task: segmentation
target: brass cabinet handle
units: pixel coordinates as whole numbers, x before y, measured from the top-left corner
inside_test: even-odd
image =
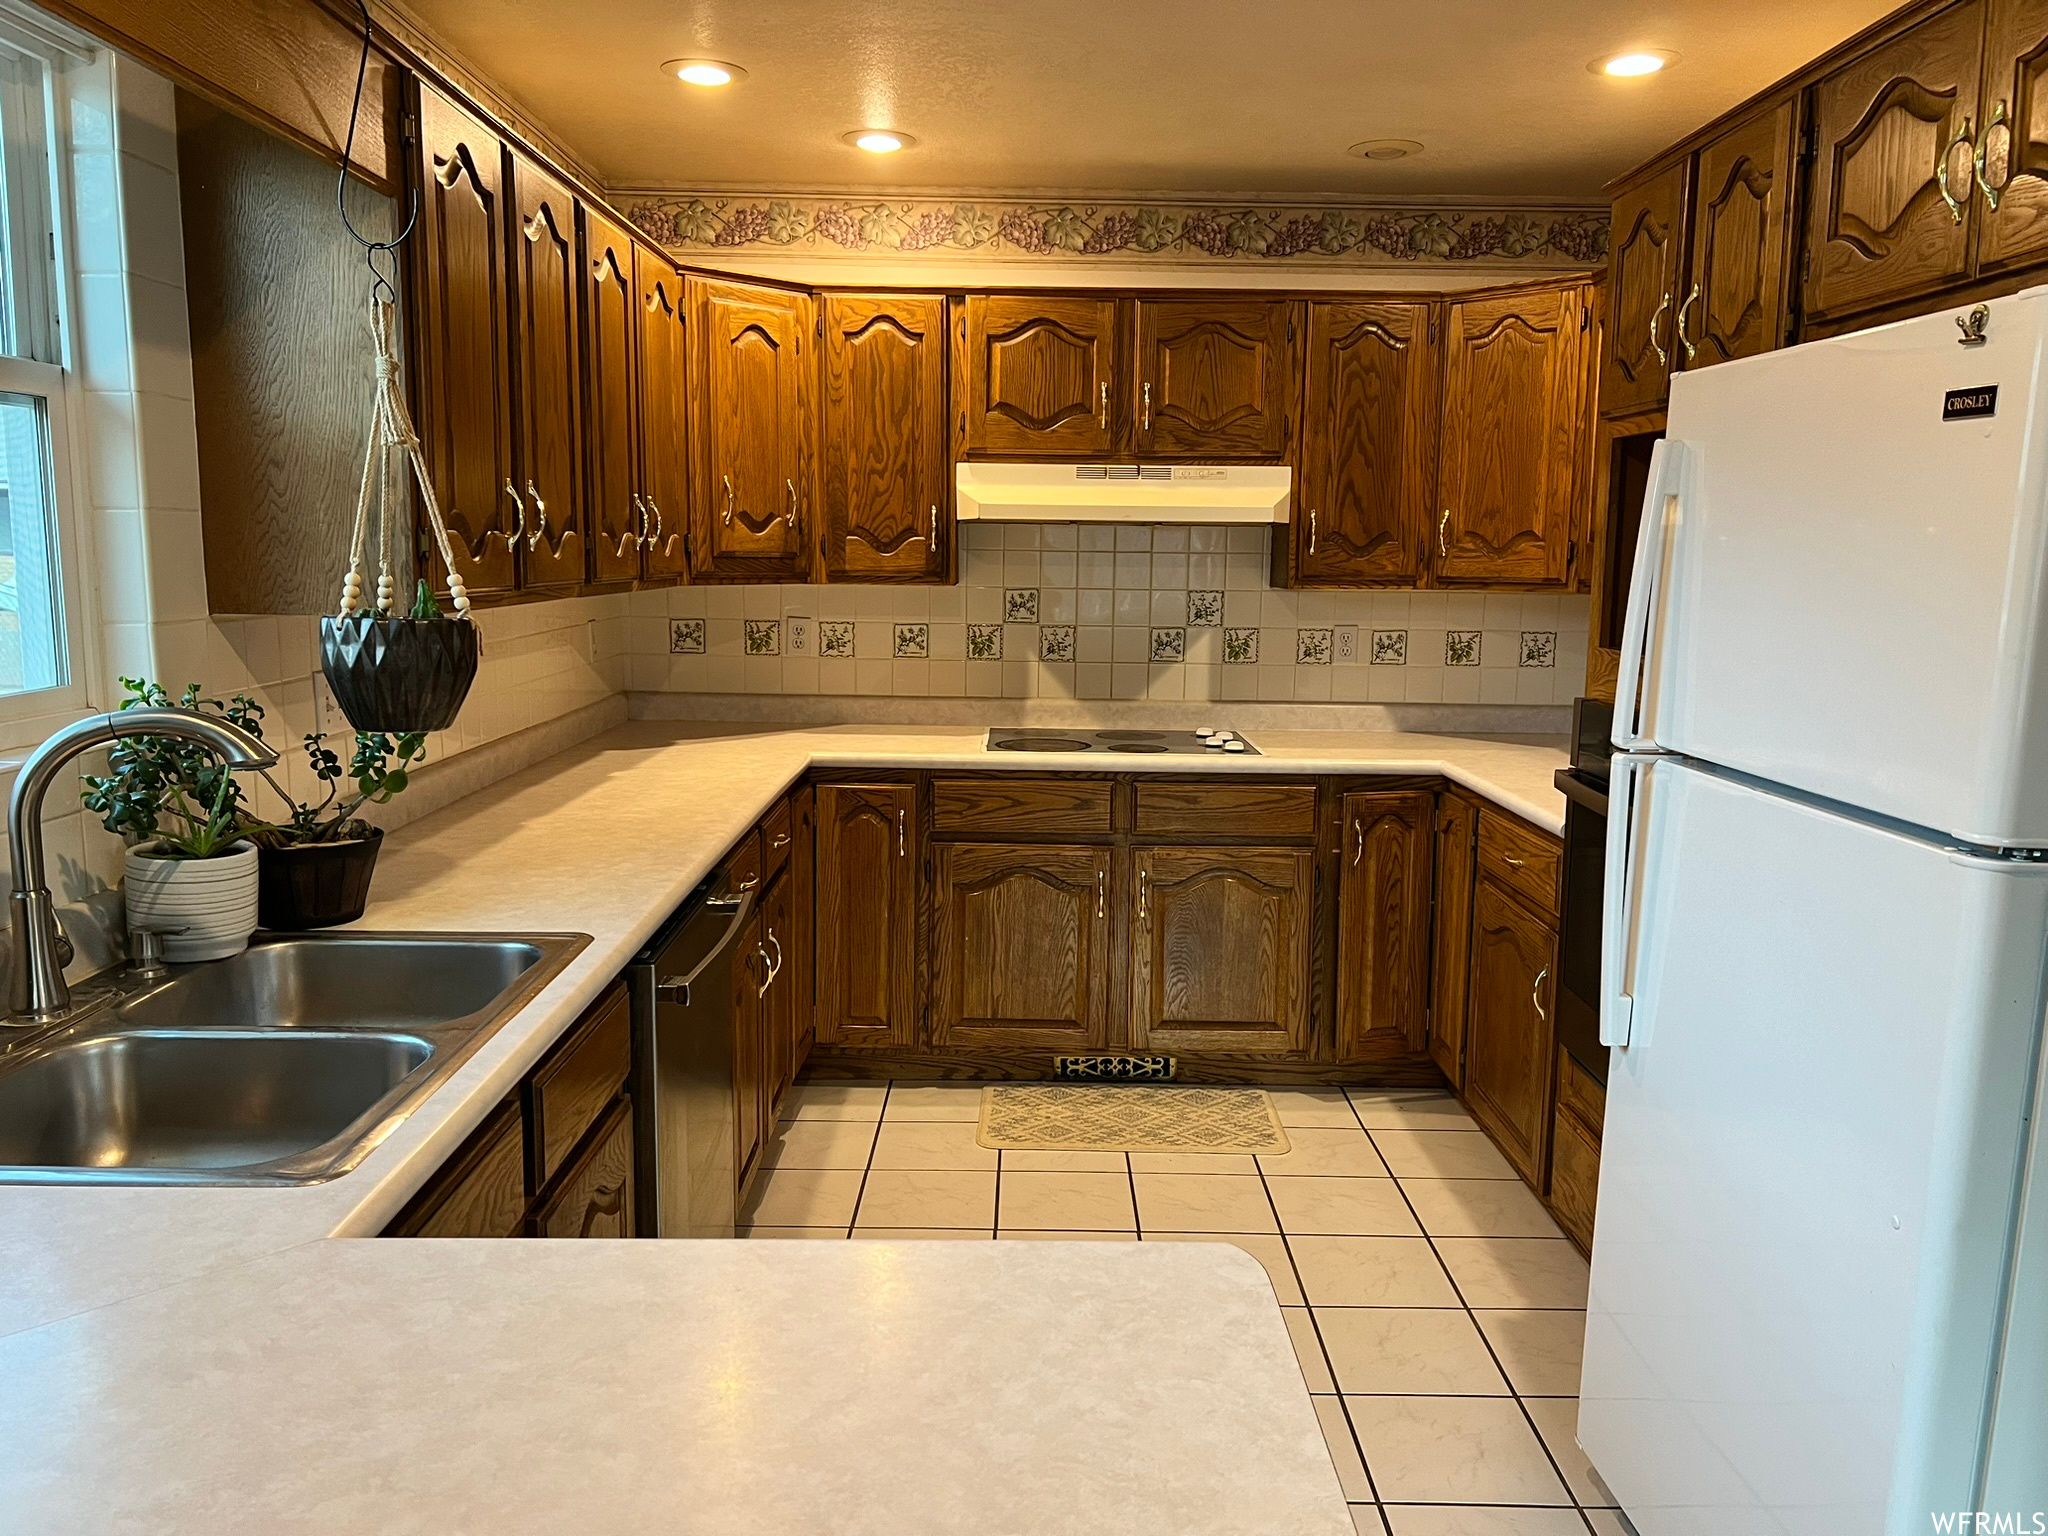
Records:
[[[664,521],[658,505],[649,497],[644,504],[652,511],[654,518],[654,528],[649,540],[650,546],[658,545],[661,539],[664,527]]]
[[[1109,384],[1105,381],[1099,385],[1099,428],[1106,431],[1108,427],[1109,401]]]
[[[1683,348],[1686,361],[1691,362],[1697,355],[1697,345],[1687,337],[1686,328],[1687,317],[1693,306],[1701,297],[1700,283],[1695,282],[1678,312],[1674,328],[1676,339]]]
[[[1151,413],[1151,385],[1147,380],[1141,387],[1142,412],[1141,429],[1149,433]]]
[[[1502,854],[1503,862],[1512,867],[1518,868],[1523,867],[1524,861],[1516,857]]]
[[[930,549],[935,551],[937,544],[937,529],[938,507],[934,504],[929,507],[929,517],[927,542]]]
[[[538,515],[538,526],[527,535],[529,549],[537,548],[547,532],[547,512],[545,503],[539,494],[532,480],[526,482],[527,497],[532,503]]]
[[[1139,873],[1139,899],[1138,916],[1141,923],[1147,921],[1148,909],[1148,872],[1141,869]]]
[[[763,978],[757,988],[757,998],[763,997],[774,979],[774,970],[772,962],[764,945],[757,942],[756,953],[761,962]]]
[[[1656,355],[1660,366],[1668,367],[1669,355],[1661,342],[1658,331],[1659,322],[1671,303],[1671,294],[1667,290],[1650,319],[1648,327],[1648,338],[1650,346]]]
[[[773,947],[774,952],[769,979],[771,984],[779,974],[783,966],[784,956],[782,947],[771,926],[766,931],[766,942]]]
[[[645,507],[639,495],[635,493],[631,497],[634,513],[628,520],[627,530],[619,536],[614,549],[622,557],[630,548],[645,549],[651,541],[647,533],[648,521]],[[634,532],[635,517],[638,523],[638,533]]]
[[[2007,123],[2007,102],[2001,98],[1986,123],[1982,140],[1977,146],[1974,158],[1975,178],[1989,208],[1995,213],[1999,207],[2005,186],[1993,187],[1987,177],[1987,154],[1993,133],[2004,126],[2010,139],[2010,129]],[[2005,171],[2008,181],[2010,176],[2009,157]]]
[[[1361,818],[1354,817],[1352,824],[1354,839],[1354,854],[1351,862],[1354,867],[1358,865],[1362,857],[1363,845],[1363,830]]]
[[[1096,917],[1100,919],[1106,915],[1106,871],[1098,869],[1096,873],[1097,896],[1096,911]]]
[[[1312,555],[1316,552],[1317,540],[1317,509],[1311,508],[1308,515],[1309,525],[1308,553]]]
[[[525,533],[525,506],[512,481],[508,478],[504,483],[504,492],[514,503],[517,515],[514,529],[505,536],[508,549],[516,546]]]
[[[898,818],[899,822],[899,858],[907,857],[907,813],[903,808],[899,808]]]
[[[1950,210],[1953,224],[1961,224],[1964,214],[1964,205],[1953,194],[1950,183],[1949,166],[1955,147],[1969,144],[1972,137],[1971,120],[1965,115],[1959,130],[1945,145],[1937,169],[1937,181],[1941,196]]]
[[[1440,559],[1447,559],[1447,551],[1446,534],[1448,521],[1452,511],[1448,508],[1444,508],[1439,521],[1438,537]]]
[[[792,536],[800,536],[800,513],[797,490],[792,479],[785,479],[789,498],[789,523]]]
[[[1541,1002],[1540,997],[1541,988],[1549,973],[1549,967],[1545,966],[1538,974],[1532,984],[1531,1000],[1539,1019],[1548,1022],[1548,1015]]]
[[[733,520],[735,499],[732,482],[729,475],[722,475],[722,479],[725,493],[725,507],[723,515],[723,522],[724,526],[730,526]]]

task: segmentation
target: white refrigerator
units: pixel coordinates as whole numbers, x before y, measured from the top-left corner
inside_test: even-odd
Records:
[[[1975,341],[1964,309],[1679,375],[1651,474],[1625,625],[1609,819],[1601,1032],[1612,1052],[1579,1418],[1580,1443],[1643,1536],[1896,1536],[1952,1529],[1960,1512],[2018,1515],[1984,1530],[2048,1532],[2048,1137],[2040,1135],[2048,893],[2048,289],[1993,302]]]

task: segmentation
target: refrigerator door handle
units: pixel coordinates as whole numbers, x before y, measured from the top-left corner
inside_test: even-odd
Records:
[[[1667,437],[1654,445],[1625,614],[1612,734],[1613,745],[1626,751],[1654,745],[1652,725],[1644,708],[1647,690],[1653,685],[1661,655],[1653,651],[1651,634],[1664,606],[1667,558],[1677,519],[1670,504],[1679,499],[1690,456],[1684,442]]]
[[[1647,778],[1653,760],[1619,754],[1611,759],[1601,942],[1599,1036],[1601,1045],[1626,1049],[1631,1044],[1633,1019],[1632,971],[1638,915],[1630,895],[1635,887],[1633,862],[1643,843],[1636,830],[1639,778]]]

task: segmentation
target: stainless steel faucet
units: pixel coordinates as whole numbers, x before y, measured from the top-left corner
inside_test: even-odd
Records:
[[[70,1006],[70,992],[63,975],[53,903],[45,882],[42,803],[59,769],[83,753],[124,737],[152,736],[182,739],[208,747],[233,770],[255,770],[275,765],[278,756],[253,735],[225,721],[181,709],[150,707],[88,717],[52,734],[23,763],[16,778],[9,811],[12,966],[9,994],[9,1023],[16,1026],[43,1024],[62,1015]]]

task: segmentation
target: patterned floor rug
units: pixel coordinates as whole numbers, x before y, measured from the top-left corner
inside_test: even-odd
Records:
[[[985,1148],[1017,1150],[1206,1152],[1211,1153],[1283,1153],[1291,1146],[1267,1093],[1254,1088],[1045,1084],[994,1084],[984,1088],[976,1140]]]

